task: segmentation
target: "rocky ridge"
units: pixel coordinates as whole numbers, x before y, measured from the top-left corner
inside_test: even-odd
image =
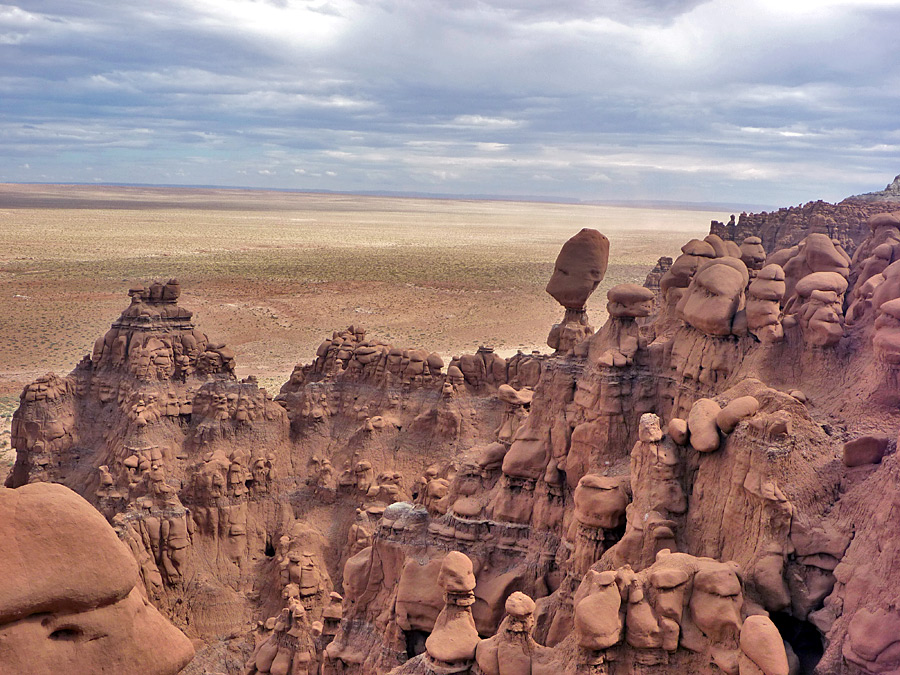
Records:
[[[860,194],[849,198],[855,201],[895,202],[900,201],[900,175],[897,175],[891,183],[886,186],[884,190],[880,191]]]

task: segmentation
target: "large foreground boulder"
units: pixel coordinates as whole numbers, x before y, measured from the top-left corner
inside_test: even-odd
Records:
[[[65,675],[91,675],[99,673],[126,673],[130,675],[175,675],[194,657],[192,644],[153,607],[144,596],[135,559],[100,513],[70,489],[57,484],[35,483],[16,489],[0,488],[0,650],[0,674]]]

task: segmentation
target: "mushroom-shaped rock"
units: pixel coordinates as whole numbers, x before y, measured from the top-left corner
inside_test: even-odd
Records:
[[[527,422],[516,432],[516,436],[503,460],[502,470],[507,476],[536,479],[542,476],[549,462],[549,438],[545,431],[537,430]]]
[[[847,279],[836,272],[815,272],[802,278],[796,285],[795,290],[798,295],[805,297],[809,297],[813,291],[817,290],[834,292],[838,294],[842,294],[847,290],[848,284]]]
[[[703,332],[715,336],[726,336],[732,333],[733,323],[736,313],[743,307],[744,291],[748,281],[748,273],[743,263],[738,259],[728,257],[715,259],[699,266],[687,290],[677,305],[677,312],[684,321]]]
[[[636,284],[619,284],[611,288],[607,293],[608,302],[607,309],[610,316],[617,318],[634,318],[650,316],[653,308],[654,294],[650,289]]]
[[[471,560],[463,553],[456,551],[451,551],[444,557],[438,579],[439,583],[445,591],[455,593],[465,593],[474,590],[476,583]]]
[[[575,511],[575,518],[581,523],[590,527],[606,529],[614,529],[621,526],[624,522],[626,508],[629,502],[626,488],[629,482],[628,476],[609,477],[593,474],[582,476],[574,493]]]
[[[715,257],[715,251],[709,243],[695,239],[690,241],[681,248],[682,253],[662,276],[660,280],[660,291],[666,302],[677,303],[683,289],[688,287],[692,277],[701,263]],[[669,291],[677,289],[671,298]]]
[[[804,252],[806,264],[812,272],[833,271],[844,275],[848,273],[849,262],[835,246],[831,238],[824,234],[815,233],[810,235],[804,240],[805,244]]]
[[[682,246],[681,248],[682,254],[708,258],[716,258],[716,253],[714,248],[709,242],[704,240],[692,239]]]
[[[764,675],[789,675],[789,665],[783,641],[778,630],[772,621],[768,617],[760,615],[754,615],[747,618],[743,623],[740,634],[741,664],[740,675],[756,675],[752,668],[747,668],[746,658]]]
[[[734,242],[730,240],[724,240],[719,235],[713,234],[705,236],[704,241],[712,246],[715,253],[715,257],[727,257],[731,256],[739,258],[741,257],[740,247]]]
[[[574,626],[577,644],[584,649],[595,650],[606,649],[616,644],[621,640],[624,625],[620,611],[622,602],[622,598],[616,582],[616,573],[612,571],[599,573],[591,571],[587,573],[596,577],[595,583],[600,588],[575,604]]]
[[[700,399],[693,404],[687,420],[690,436],[690,445],[699,452],[711,452],[717,450],[720,443],[719,432],[717,424],[717,417],[721,410],[720,406],[713,399]]]
[[[527,595],[521,592],[517,591],[510,595],[505,604],[505,608],[508,615],[519,619],[523,619],[533,614],[535,607],[535,602]]]
[[[781,322],[781,302],[786,291],[785,276],[784,270],[778,264],[769,264],[759,270],[756,277],[749,287],[749,296],[747,301],[746,312],[748,330],[762,342],[767,343],[779,342],[783,338],[784,334]]]
[[[430,371],[432,375],[439,374],[442,370],[444,366],[444,361],[437,353],[432,353],[428,355],[426,360]]]
[[[891,227],[900,229],[900,219],[893,213],[882,213],[871,216],[866,222],[873,234],[880,228]]]
[[[776,264],[769,264],[758,271],[756,278],[750,287],[751,294],[761,299],[780,301],[784,295],[784,289],[785,273],[782,267]],[[782,282],[780,284],[772,282]]]
[[[445,606],[436,619],[434,629],[426,641],[426,652],[431,658],[442,663],[456,664],[471,661],[474,657],[476,648],[480,640],[471,612],[471,606],[474,600],[475,579],[471,560],[464,554],[457,551],[451,551],[443,560],[438,580],[445,593]]]
[[[797,312],[805,343],[816,346],[830,346],[838,343],[843,335],[843,294],[847,288],[847,280],[835,272],[816,272],[805,277],[796,284],[796,295],[789,301],[786,311]]]
[[[585,228],[568,240],[563,246],[556,260],[553,273],[545,291],[567,309],[582,310],[587,300],[605,276],[609,254],[609,240],[597,230]]]
[[[755,236],[751,236],[744,239],[740,247],[741,259],[749,269],[759,270],[765,265],[766,254],[760,238]]]
[[[535,603],[531,598],[523,593],[516,591],[511,594],[505,603],[506,615],[495,635],[479,644],[476,650],[476,661],[482,675],[543,675],[558,671],[558,663],[555,668],[551,663],[553,651],[536,643],[531,636],[534,624]]]

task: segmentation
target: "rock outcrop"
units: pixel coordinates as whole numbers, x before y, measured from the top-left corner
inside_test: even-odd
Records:
[[[140,675],[175,675],[191,660],[195,651],[186,637],[161,616],[144,595],[135,559],[102,516],[83,499],[63,486],[41,482],[14,489],[0,488],[0,539],[3,543],[0,558],[0,668],[2,675],[113,672]]]
[[[867,236],[866,222],[871,216],[897,208],[878,200],[869,200],[866,195],[849,198],[837,204],[818,201],[780,209],[772,212],[741,213],[736,223],[711,222],[710,233],[741,244],[749,237],[759,238],[764,249],[769,252],[794,246],[810,234],[819,233],[838,240],[851,255]]]
[[[884,190],[856,195],[848,199],[856,201],[874,202],[879,203],[883,207],[887,205],[882,202],[900,202],[900,175],[897,175],[891,183],[886,186]]]
[[[547,340],[549,346],[559,352],[567,352],[594,331],[588,322],[585,307],[587,301],[604,277],[608,266],[609,240],[598,231],[585,228],[566,242],[563,246],[555,263],[553,274],[545,290],[566,309],[565,315],[561,323],[554,326]]]

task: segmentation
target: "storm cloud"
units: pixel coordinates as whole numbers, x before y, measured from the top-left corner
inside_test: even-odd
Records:
[[[852,193],[880,189],[900,171],[900,3],[894,1],[764,0],[575,0],[563,3],[552,0],[155,0],[151,2],[36,0],[0,7],[0,180],[15,182],[107,182],[541,196],[595,200],[657,199],[786,205],[818,198],[837,200]]]

